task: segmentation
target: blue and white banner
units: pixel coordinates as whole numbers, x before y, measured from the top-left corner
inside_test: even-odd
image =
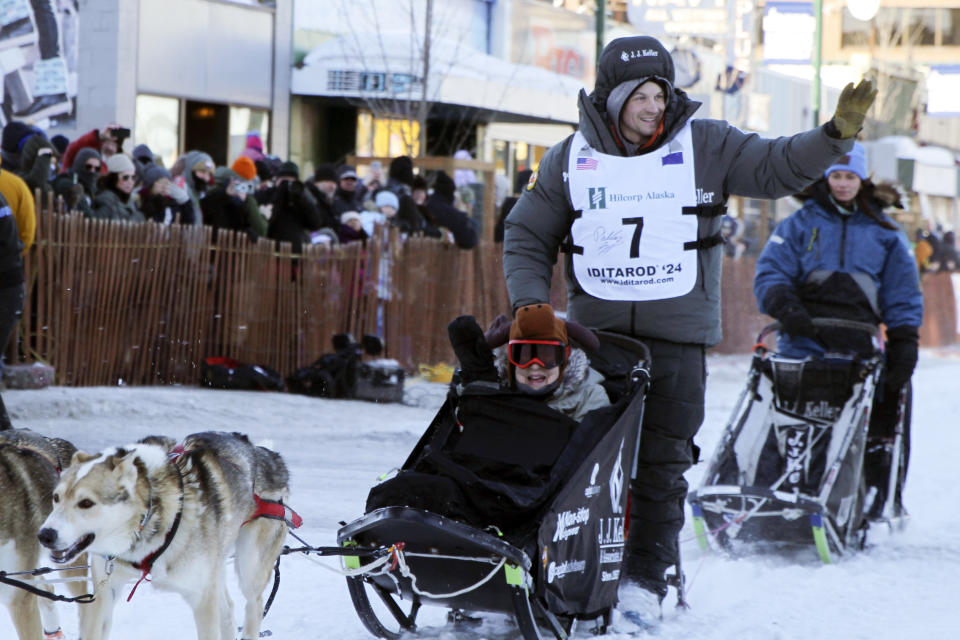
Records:
[[[926,111],[927,115],[946,117],[950,116],[955,117],[960,115],[960,102],[958,98],[960,94],[960,64],[952,65],[932,65],[927,81],[927,104]]]
[[[766,2],[763,21],[763,50],[764,62],[768,64],[811,64],[813,57],[815,22],[813,4],[809,2],[774,2]]]

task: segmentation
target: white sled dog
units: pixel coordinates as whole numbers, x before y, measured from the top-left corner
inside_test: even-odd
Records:
[[[37,535],[55,562],[67,562],[84,550],[91,556],[95,600],[81,622],[82,640],[106,640],[110,635],[113,606],[123,584],[135,579],[128,601],[148,573],[154,586],[181,594],[193,610],[198,640],[235,640],[237,627],[225,581],[227,557],[234,552],[238,582],[246,604],[241,638],[258,639],[264,606],[263,593],[283,546],[289,513],[282,504],[288,497],[288,471],[279,454],[251,444],[245,435],[217,432],[188,435],[180,446],[165,438],[151,437],[129,447],[108,449],[94,455],[76,452],[69,471],[63,475],[53,494],[54,509]]]
[[[36,532],[52,509],[51,495],[63,468],[68,465],[76,448],[64,439],[48,438],[27,429],[0,430],[0,542],[0,569],[8,573],[33,570],[40,566],[41,549]],[[8,585],[0,585],[0,600],[8,609],[19,640],[37,640],[45,636],[49,638],[62,638],[57,610],[50,600],[40,598],[25,590]],[[52,591],[40,582],[29,580],[21,575],[10,578]]]

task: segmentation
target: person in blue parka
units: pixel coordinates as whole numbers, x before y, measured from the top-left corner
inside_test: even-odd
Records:
[[[887,205],[899,206],[899,194],[887,185],[876,185],[867,177],[864,147],[857,142],[851,152],[826,170],[824,177],[803,191],[804,206],[777,226],[757,262],[753,289],[761,311],[779,320],[778,350],[783,356],[798,357],[834,352],[867,355],[873,350],[871,337],[862,332],[814,326],[813,318],[841,318],[886,326],[885,366],[882,383],[875,396],[869,432],[866,465],[867,482],[879,490],[872,504],[879,509],[885,500],[894,429],[898,416],[899,397],[912,376],[918,357],[918,335],[923,307],[918,271],[904,232],[882,212]]]

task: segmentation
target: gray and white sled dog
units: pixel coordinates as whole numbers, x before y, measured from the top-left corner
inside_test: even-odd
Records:
[[[39,567],[41,554],[37,533],[52,508],[51,496],[58,481],[61,470],[68,465],[76,449],[70,442],[57,438],[48,438],[27,429],[0,430],[0,543],[0,569],[8,573],[30,571]],[[40,598],[25,590],[8,585],[0,585],[0,602],[7,607],[19,640],[37,640],[45,636],[51,638],[62,637],[57,609],[50,600]],[[18,576],[12,577],[49,591],[49,586]]]
[[[136,579],[127,600],[149,573],[153,586],[179,593],[192,608],[198,640],[234,640],[236,631],[232,602],[225,583],[227,557],[235,552],[235,569],[245,605],[242,639],[258,639],[264,606],[263,593],[286,536],[287,525],[282,516],[289,489],[288,470],[278,453],[252,444],[242,433],[206,432],[187,436],[180,446],[164,437],[152,437],[126,447],[107,449],[93,455],[78,451],[53,492],[54,508],[38,533],[54,562],[65,563],[85,550],[91,557],[95,600],[81,620],[82,640],[106,640],[110,635],[113,606],[123,584]]]

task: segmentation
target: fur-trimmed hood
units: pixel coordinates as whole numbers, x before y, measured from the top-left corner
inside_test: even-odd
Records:
[[[600,373],[591,368],[586,352],[580,348],[572,347],[569,358],[558,387],[545,399],[548,406],[565,414],[576,420],[580,420],[588,411],[611,404],[606,392],[601,384],[604,379]],[[509,365],[506,346],[502,346],[494,350],[495,364],[501,379],[512,386],[509,370]]]
[[[862,181],[862,186],[855,200],[858,209],[883,227],[896,230],[897,226],[884,215],[883,211],[887,208],[891,207],[903,209],[900,193],[896,186],[888,182],[873,183],[869,178]],[[826,178],[822,178],[807,186],[802,192],[792,196],[802,202],[813,201],[826,211],[840,216],[840,213],[830,196],[830,189]]]

